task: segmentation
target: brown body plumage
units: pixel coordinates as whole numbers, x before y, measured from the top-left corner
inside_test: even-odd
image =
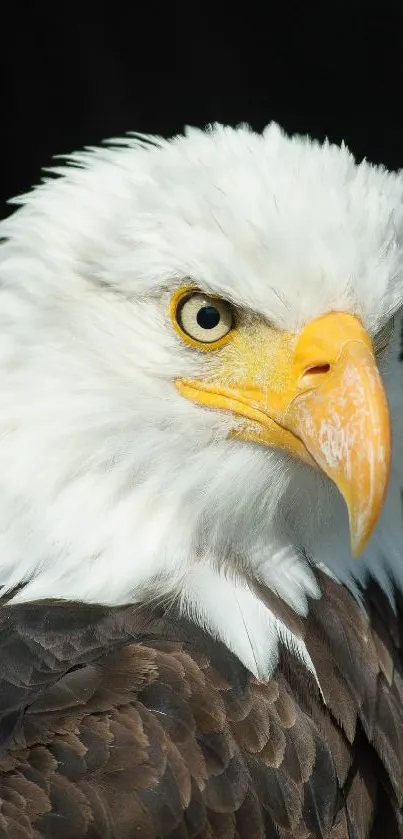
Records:
[[[201,839],[373,839],[403,836],[403,670],[401,654],[401,602],[395,615],[375,585],[367,587],[367,613],[342,586],[317,571],[323,598],[311,602],[309,613],[300,625],[324,695],[295,657],[284,649],[278,668],[267,684],[257,682],[225,647],[177,618],[174,612],[157,613],[148,607],[105,608],[80,604],[44,603],[2,607],[0,645],[2,736],[0,837],[11,839]]]

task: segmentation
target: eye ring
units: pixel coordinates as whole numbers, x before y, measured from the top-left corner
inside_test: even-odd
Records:
[[[232,305],[218,296],[206,294],[197,288],[191,286],[177,290],[172,297],[170,307],[170,317],[175,330],[184,341],[199,349],[206,350],[216,350],[225,345],[233,336],[235,329],[235,315]]]

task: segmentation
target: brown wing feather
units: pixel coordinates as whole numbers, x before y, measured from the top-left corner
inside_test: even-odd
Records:
[[[153,612],[145,607],[110,609],[73,604],[45,603],[11,607],[4,604],[0,611],[0,839],[253,839],[396,839],[403,836],[403,685],[401,615],[394,614],[373,582],[368,587],[367,612],[337,583],[318,572],[323,598],[312,603],[302,631],[321,682],[325,703],[310,673],[288,650],[282,650],[278,668],[269,684],[259,684],[222,645],[170,612]]]

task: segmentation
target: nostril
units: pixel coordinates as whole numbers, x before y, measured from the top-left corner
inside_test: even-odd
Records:
[[[304,376],[308,375],[309,376],[313,376],[322,375],[328,373],[330,369],[330,364],[324,364],[320,365],[316,365],[307,369],[305,372]]]
[[[330,369],[330,364],[326,363],[324,364],[320,364],[314,365],[306,369],[301,378],[299,383],[303,388],[307,388],[314,387],[319,384],[322,377],[329,373]]]

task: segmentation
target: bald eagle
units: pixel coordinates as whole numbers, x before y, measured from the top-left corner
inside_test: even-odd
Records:
[[[172,140],[133,135],[72,156],[37,188],[16,201],[20,206],[0,227],[0,836],[9,839],[383,839],[403,837],[403,573],[401,489],[403,485],[403,380],[399,364],[403,290],[403,176],[365,162],[358,165],[346,148],[287,135],[273,123],[259,136],[246,127],[192,130]]]

